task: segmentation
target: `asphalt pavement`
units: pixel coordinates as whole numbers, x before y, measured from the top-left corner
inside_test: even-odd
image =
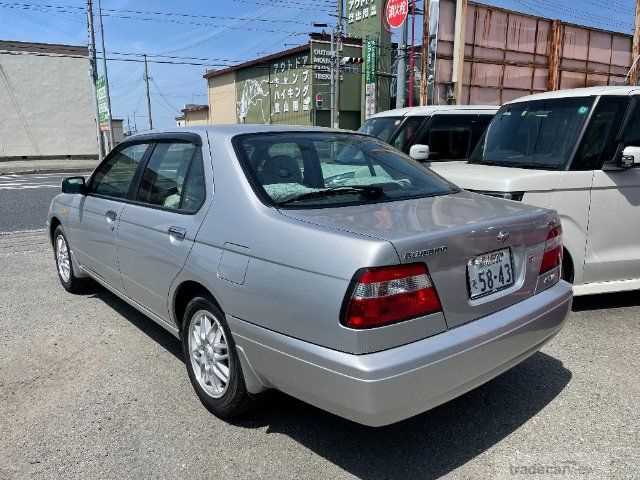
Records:
[[[52,198],[60,192],[62,179],[69,176],[88,174],[89,172],[68,173],[60,172],[59,173],[11,175],[0,175],[0,232],[39,229],[44,227],[49,205]]]
[[[0,479],[220,478],[335,479],[508,479],[519,478],[640,479],[640,296],[637,292],[579,298],[564,330],[538,354],[480,388],[422,415],[388,427],[376,429],[359,426],[279,393],[261,396],[259,409],[233,424],[219,420],[201,406],[188,380],[179,342],[147,318],[97,285],[81,295],[68,294],[58,285],[51,249],[44,231],[0,234],[0,475]],[[25,209],[15,209],[0,217],[0,227],[5,231],[18,224]]]

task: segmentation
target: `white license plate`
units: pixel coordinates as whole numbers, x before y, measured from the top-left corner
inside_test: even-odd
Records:
[[[470,294],[470,298],[473,299],[489,295],[514,285],[514,275],[510,248],[501,250],[481,255],[474,258],[468,262],[467,271]]]

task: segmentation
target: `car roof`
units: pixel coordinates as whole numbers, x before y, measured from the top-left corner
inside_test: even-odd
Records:
[[[231,138],[237,135],[255,133],[284,132],[334,132],[358,134],[358,132],[347,130],[334,129],[322,127],[316,127],[289,125],[246,124],[245,124],[220,124],[216,125],[207,125],[187,127],[176,127],[150,130],[128,137],[124,142],[130,142],[142,140],[146,138],[151,139],[164,136],[190,134],[188,133],[204,136],[209,134],[221,137]]]
[[[477,114],[495,114],[500,106],[488,105],[431,105],[427,106],[409,107],[379,112],[368,118],[394,117],[413,116],[426,116],[436,114],[454,114],[458,113]]]
[[[640,88],[637,86],[599,86],[595,87],[591,87],[550,91],[544,92],[517,98],[505,103],[509,104],[528,101],[577,97],[596,96],[612,96],[635,95],[640,94]]]

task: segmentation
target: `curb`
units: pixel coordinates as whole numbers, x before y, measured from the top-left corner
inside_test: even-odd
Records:
[[[34,174],[57,173],[81,173],[89,171],[93,171],[95,167],[83,168],[37,168],[22,170],[10,171],[12,170],[6,171],[0,170],[0,176],[9,175],[23,175]]]

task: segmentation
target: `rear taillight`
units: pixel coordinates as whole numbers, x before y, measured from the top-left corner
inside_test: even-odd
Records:
[[[562,230],[560,226],[555,226],[549,231],[545,245],[545,249],[539,273],[543,274],[551,270],[561,266],[563,254],[562,235]]]
[[[342,323],[347,327],[361,329],[377,327],[410,319],[441,311],[441,304],[425,264],[419,263],[384,267],[369,268],[361,270],[355,275],[352,288],[348,292]]]

